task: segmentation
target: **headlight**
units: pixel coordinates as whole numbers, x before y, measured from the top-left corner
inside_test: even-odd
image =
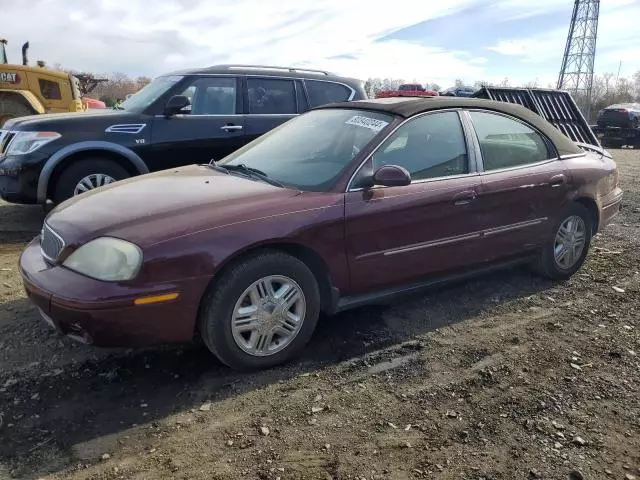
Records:
[[[143,255],[139,247],[129,242],[111,237],[101,237],[87,243],[76,250],[62,263],[65,267],[77,272],[96,279],[106,281],[119,281],[130,280],[136,276],[142,263]]]
[[[5,153],[7,155],[17,155],[28,154],[40,148],[46,144],[61,137],[60,133],[54,132],[36,132],[18,131],[10,142]]]

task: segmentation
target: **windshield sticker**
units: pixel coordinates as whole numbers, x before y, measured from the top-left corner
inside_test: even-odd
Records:
[[[380,131],[388,125],[388,122],[357,115],[358,116],[354,116],[345,122],[345,124],[354,125],[370,129],[376,132]]]

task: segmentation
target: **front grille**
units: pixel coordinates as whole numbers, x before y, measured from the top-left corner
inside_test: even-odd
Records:
[[[45,223],[42,229],[40,238],[41,250],[43,256],[48,260],[52,262],[55,262],[65,245],[64,240]]]

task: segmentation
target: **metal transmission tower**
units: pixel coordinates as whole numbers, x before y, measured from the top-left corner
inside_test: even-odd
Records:
[[[575,0],[573,12],[561,68],[558,80],[557,88],[569,91],[581,109],[585,117],[589,118],[593,79],[600,0]]]

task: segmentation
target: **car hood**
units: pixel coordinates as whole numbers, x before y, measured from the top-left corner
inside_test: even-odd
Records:
[[[105,109],[99,111],[95,110],[91,111],[68,113],[60,113],[42,114],[20,117],[8,120],[2,128],[6,130],[35,131],[56,130],[57,127],[62,126],[76,128],[81,128],[89,121],[91,126],[102,124],[106,126],[116,123],[124,123],[131,121],[139,120],[140,116],[133,113],[120,110]]]
[[[45,221],[53,229],[70,245],[77,245],[101,236],[111,236],[124,239],[143,247],[195,232],[293,211],[296,207],[285,199],[301,195],[299,190],[277,187],[266,183],[216,171],[206,166],[191,166],[134,177],[72,198],[62,203],[51,212]]]

